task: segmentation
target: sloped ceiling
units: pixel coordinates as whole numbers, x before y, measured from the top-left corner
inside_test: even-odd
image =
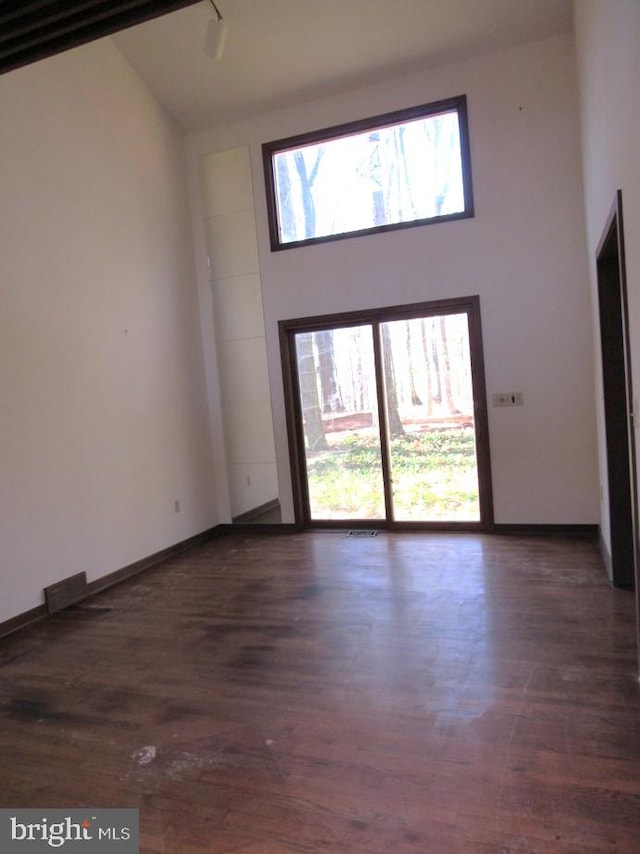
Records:
[[[205,55],[203,47],[207,25],[214,13],[210,3],[203,2],[116,35],[113,39],[162,103],[185,130],[204,129],[366,85],[374,85],[391,77],[552,36],[572,28],[572,0],[216,0],[216,4],[229,28],[223,57],[219,62]]]
[[[541,39],[572,29],[572,0],[215,0],[229,29],[224,54],[219,62],[207,56],[203,50],[206,28],[215,13],[210,0],[114,0],[105,3],[94,0],[28,0],[22,3],[0,0],[0,73],[112,33],[112,39],[185,132],[212,127],[364,85],[376,84],[390,77]]]

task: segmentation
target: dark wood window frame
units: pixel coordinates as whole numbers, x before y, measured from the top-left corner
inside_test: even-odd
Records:
[[[311,317],[282,320],[278,324],[283,377],[284,395],[295,520],[296,528],[376,528],[394,530],[494,531],[494,516],[487,399],[479,295],[471,296]],[[296,333],[369,323],[375,327],[384,322],[419,317],[426,315],[436,316],[466,312],[468,319],[470,353],[472,374],[480,514],[480,522],[415,522],[382,520],[312,521],[305,475],[304,428],[301,416],[301,405],[297,374],[295,338]]]
[[[271,250],[276,251],[406,228],[469,218],[474,216],[469,129],[466,94],[400,110],[376,116],[297,135],[266,143],[262,147]],[[454,110],[458,114],[464,200],[464,211],[419,219],[370,227],[341,233],[285,242],[281,242],[279,225],[273,159],[276,154],[293,149],[360,133],[370,130],[380,129]]]

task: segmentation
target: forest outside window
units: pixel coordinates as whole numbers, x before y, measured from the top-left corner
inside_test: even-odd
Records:
[[[473,216],[473,206],[466,96],[449,99],[265,144],[263,150],[272,249],[276,250],[400,228]]]

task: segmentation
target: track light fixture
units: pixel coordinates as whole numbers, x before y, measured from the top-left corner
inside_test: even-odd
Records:
[[[226,21],[224,21],[220,12],[214,0],[209,0],[217,16],[211,19],[208,25],[205,39],[204,50],[207,55],[217,60],[221,59],[225,44],[228,29]]]

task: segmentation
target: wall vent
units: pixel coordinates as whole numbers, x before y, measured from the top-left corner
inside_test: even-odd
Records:
[[[89,594],[86,575],[86,572],[82,572],[44,588],[45,602],[49,615],[60,611],[87,598]]]

